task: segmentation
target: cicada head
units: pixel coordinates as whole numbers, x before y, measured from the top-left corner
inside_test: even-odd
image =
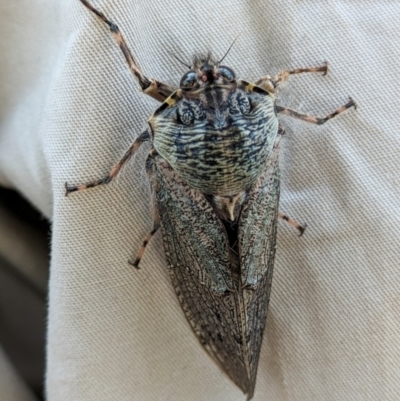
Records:
[[[180,83],[181,90],[185,92],[196,91],[207,88],[228,86],[236,81],[235,73],[231,68],[219,64],[221,63],[212,57],[211,53],[195,55],[193,59],[193,63],[189,71],[182,76]]]

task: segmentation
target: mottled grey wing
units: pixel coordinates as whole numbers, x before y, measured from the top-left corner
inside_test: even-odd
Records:
[[[253,187],[246,202],[243,206],[242,213],[240,217],[238,235],[241,272],[241,280],[245,313],[246,342],[245,349],[248,358],[250,382],[248,396],[249,400],[253,395],[257,372],[259,356],[263,337],[270,294],[276,244],[276,237],[280,184],[280,180],[278,160],[280,135],[278,137],[265,170]]]
[[[156,161],[149,159],[147,167],[156,202],[162,228],[164,248],[173,285],[186,316],[195,333],[204,347],[236,384],[247,394],[249,386],[248,374],[244,358],[242,344],[241,321],[236,288],[238,283],[233,283],[229,261],[229,244],[224,226],[214,212],[209,203],[199,191],[191,189],[172,169],[163,159],[157,157]]]

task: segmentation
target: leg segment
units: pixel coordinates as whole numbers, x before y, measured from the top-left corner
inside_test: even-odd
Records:
[[[317,72],[323,72],[323,75],[326,75],[328,70],[328,65],[329,64],[325,63],[321,66],[304,68],[297,68],[293,70],[284,70],[272,78],[268,76],[263,77],[256,82],[256,85],[260,86],[265,89],[271,91],[275,90],[278,86],[284,82],[292,75],[301,73],[312,72],[312,73]]]
[[[80,0],[82,4],[95,14],[104,22],[108,25],[113,35],[116,42],[120,48],[127,62],[132,73],[137,80],[143,92],[157,100],[162,102],[173,93],[175,89],[167,85],[153,79],[149,79],[144,75],[133,56],[119,28],[102,13],[95,8],[86,0]]]
[[[282,71],[273,78],[272,79],[273,84],[276,89],[280,84],[281,84],[287,80],[290,76],[291,75],[309,72],[313,73],[318,72],[323,72],[323,76],[327,75],[328,69],[328,63],[326,62],[321,66],[312,67],[304,68],[297,68],[293,70],[284,70]]]
[[[127,163],[142,144],[150,139],[150,135],[148,130],[146,130],[135,140],[119,162],[112,168],[107,176],[95,181],[86,184],[82,184],[75,186],[69,186],[66,182],[65,184],[66,191],[65,194],[67,197],[70,192],[79,191],[95,187],[101,185],[110,183],[118,174],[121,170],[123,166]]]
[[[140,269],[139,264],[143,255],[145,251],[146,247],[151,239],[157,231],[161,225],[157,222],[155,222],[153,228],[153,230],[146,236],[138,253],[135,260],[132,262],[131,260],[127,262],[134,267],[138,269]]]
[[[339,108],[325,117],[323,118],[316,117],[300,113],[296,111],[280,106],[276,106],[276,112],[306,121],[306,122],[315,124],[320,125],[324,124],[324,123],[340,114],[349,108],[352,107],[356,108],[356,104],[353,99],[349,98],[349,102]]]
[[[283,213],[279,211],[278,216],[279,218],[285,221],[292,226],[296,228],[299,232],[299,236],[302,236],[307,226],[306,224],[301,225],[301,224],[292,219]]]

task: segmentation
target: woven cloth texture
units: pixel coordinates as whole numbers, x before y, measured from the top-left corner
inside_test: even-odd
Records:
[[[175,86],[186,69],[167,53],[171,52],[188,63],[193,52],[210,50],[221,57],[237,35],[241,34],[224,62],[235,70],[239,77],[252,81],[266,74],[274,75],[284,68],[317,65],[329,61],[329,75],[309,74],[293,77],[281,91],[277,104],[322,117],[354,97],[358,106],[320,127],[282,117],[286,130],[281,157],[282,179],[281,210],[309,227],[301,238],[285,223],[280,223],[273,287],[254,400],[293,401],[400,400],[400,277],[399,272],[400,240],[400,139],[400,78],[400,2],[388,1],[201,1],[165,0],[161,1],[93,0],[93,4],[118,24],[145,74]],[[103,177],[141,131],[158,103],[141,93],[107,27],[76,0],[2,2],[1,79],[0,185],[17,189],[53,223],[49,300],[46,393],[48,401],[163,400],[244,400],[243,395],[207,355],[192,332],[180,308],[169,279],[159,233],[153,238],[142,260],[141,270],[135,272],[128,264],[152,226],[151,200],[143,164],[149,147],[142,149],[113,184],[64,197],[64,182],[75,184]]]

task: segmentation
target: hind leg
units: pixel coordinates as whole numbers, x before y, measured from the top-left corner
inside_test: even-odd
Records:
[[[304,224],[302,225],[285,214],[281,212],[279,212],[278,215],[279,218],[285,221],[290,225],[296,228],[299,232],[299,236],[302,236],[307,226],[308,225]]]
[[[155,221],[154,224],[152,231],[146,236],[142,244],[141,248],[140,248],[134,261],[129,260],[128,263],[134,267],[138,269],[140,269],[139,264],[142,258],[148,244],[152,237],[153,237],[160,227],[159,223]]]

